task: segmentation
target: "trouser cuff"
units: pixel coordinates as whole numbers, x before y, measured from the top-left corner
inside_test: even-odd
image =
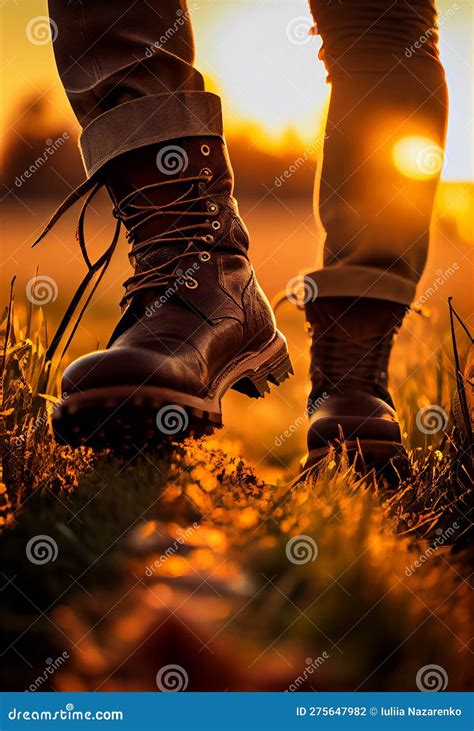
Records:
[[[368,267],[353,265],[330,266],[316,271],[304,273],[308,291],[317,292],[317,297],[347,296],[358,298],[380,299],[394,302],[410,306],[415,297],[416,283],[388,271]]]
[[[173,139],[192,136],[223,136],[222,112],[220,98],[215,94],[199,91],[185,91],[172,94],[163,94],[141,97],[122,104],[104,113],[95,119],[84,129],[80,138],[80,147],[84,165],[89,178],[110,160],[124,153],[140,147]]]

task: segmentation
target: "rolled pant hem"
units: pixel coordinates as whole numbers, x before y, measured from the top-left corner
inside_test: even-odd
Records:
[[[387,300],[409,306],[414,300],[416,289],[416,284],[388,271],[368,267],[353,265],[340,265],[304,273],[305,279],[309,280],[308,285],[309,290],[314,289],[314,283],[317,289],[317,297],[347,296],[351,297]]]
[[[161,94],[142,97],[123,103],[99,116],[84,129],[80,138],[80,147],[83,161],[88,177],[92,177],[96,173],[110,160],[128,151],[152,144],[188,136],[223,136],[222,112],[220,98],[214,94],[202,91],[184,91],[171,94]]]

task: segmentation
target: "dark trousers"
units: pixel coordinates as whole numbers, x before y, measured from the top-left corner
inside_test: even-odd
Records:
[[[323,268],[311,274],[322,296],[364,296],[411,304],[427,255],[431,214],[438,176],[437,163],[444,145],[447,111],[446,84],[437,49],[436,10],[432,0],[310,0],[311,8],[323,45],[320,55],[326,66],[332,87],[320,184],[319,213],[327,234]],[[95,176],[110,159],[134,148],[179,137],[223,134],[220,101],[216,95],[206,92],[203,77],[195,67],[192,16],[197,4],[180,0],[115,0],[109,2],[49,0],[50,15],[58,27],[54,48],[59,73],[76,116],[82,126],[81,148],[87,173]],[[412,136],[426,138],[416,149],[415,162],[420,174],[410,178],[393,163],[393,149],[399,141]]]

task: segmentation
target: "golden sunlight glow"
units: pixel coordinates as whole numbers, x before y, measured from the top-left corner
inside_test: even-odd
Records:
[[[432,178],[439,174],[443,168],[444,156],[443,149],[430,138],[421,136],[411,136],[403,138],[396,143],[393,149],[393,160],[398,170],[404,175],[413,179],[420,180]]]
[[[254,143],[270,151],[291,146],[295,134],[306,144],[314,144],[321,134],[330,88],[325,82],[326,72],[323,64],[317,57],[321,44],[321,37],[308,35],[312,22],[308,0],[230,0],[221,3],[215,0],[188,1],[195,38],[197,67],[205,76],[208,89],[223,96],[225,126],[229,134],[242,133]],[[7,134],[24,102],[43,94],[52,100],[53,124],[65,129],[78,128],[57,75],[51,44],[35,45],[28,40],[25,29],[33,17],[47,15],[47,0],[10,0],[3,12],[0,34],[4,58],[3,93],[6,103],[0,106],[0,125]],[[447,154],[443,175],[446,180],[473,180],[474,162],[471,130],[473,90],[472,47],[472,2],[458,3],[454,14],[451,0],[438,0],[437,4],[442,18],[450,9],[449,22],[443,22],[440,35],[442,60],[446,70],[450,96]],[[416,157],[421,150],[401,140],[394,153],[395,164],[407,176],[425,178],[438,172],[441,158],[438,148],[430,155],[427,172],[417,166]],[[153,37],[160,38],[160,27],[149,30]]]
[[[209,89],[224,93],[226,127],[238,128],[251,121],[261,126],[267,136],[266,142],[271,144],[291,128],[306,142],[314,141],[322,122],[330,89],[325,82],[326,72],[317,55],[321,42],[319,38],[309,35],[312,21],[306,0],[295,0],[291,3],[235,3],[212,4],[212,13],[196,13],[193,19],[199,41],[197,48],[197,65],[209,81]]]

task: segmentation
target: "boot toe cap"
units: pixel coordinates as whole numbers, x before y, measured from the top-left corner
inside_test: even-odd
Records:
[[[329,395],[310,416],[310,425],[308,433],[308,446],[309,450],[319,448],[335,442],[357,440],[377,440],[401,443],[401,435],[399,422],[395,410],[384,401],[368,393],[354,391],[350,393],[338,395]]]
[[[159,353],[149,350],[129,347],[98,351],[77,359],[67,367],[63,375],[62,386],[63,395],[92,389],[131,385],[164,387],[197,393],[203,388],[200,363],[193,349],[189,348],[177,355],[173,353]]]

